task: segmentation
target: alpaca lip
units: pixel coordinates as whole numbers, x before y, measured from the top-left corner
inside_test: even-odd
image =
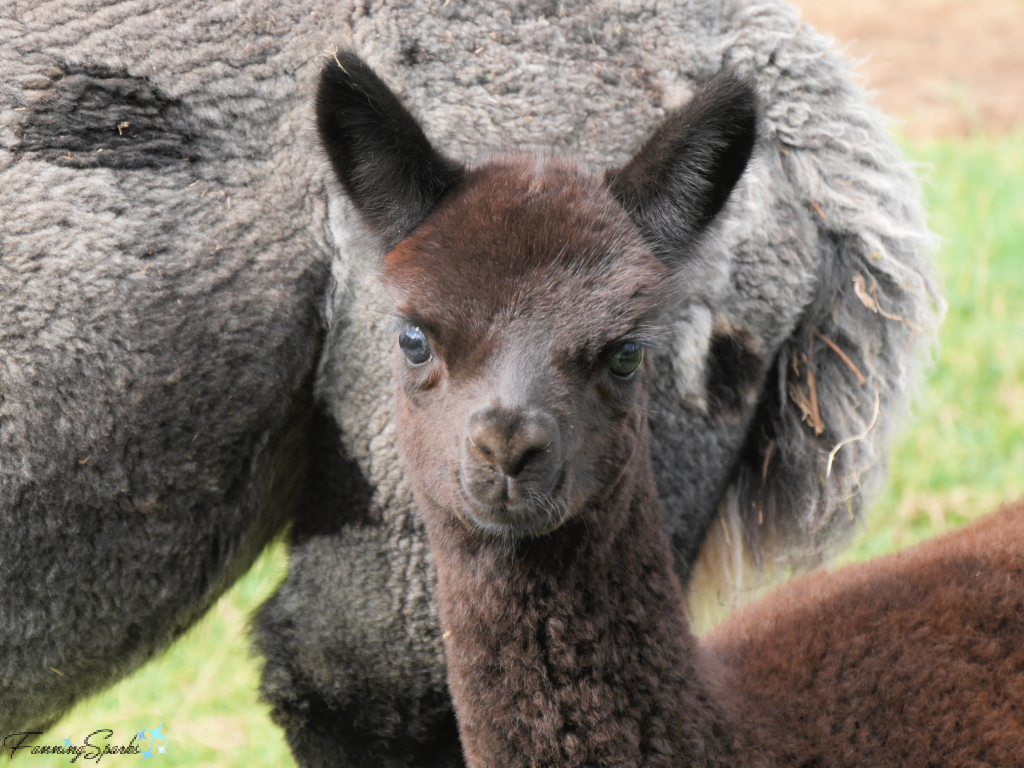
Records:
[[[519,538],[543,536],[559,528],[570,516],[566,505],[559,503],[568,475],[568,462],[561,466],[556,482],[549,495],[540,504],[513,506],[504,503],[496,505],[484,505],[472,498],[459,475],[457,485],[465,503],[457,511],[458,516],[470,527],[489,535],[507,538]]]

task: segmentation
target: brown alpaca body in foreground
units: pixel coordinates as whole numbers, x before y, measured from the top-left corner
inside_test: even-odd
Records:
[[[1019,510],[942,542],[845,572],[803,580],[726,624],[703,646],[689,630],[652,476],[647,414],[651,364],[670,281],[698,280],[706,267],[700,240],[743,172],[756,134],[757,106],[752,91],[729,77],[716,80],[667,121],[625,166],[600,176],[566,160],[503,156],[469,170],[437,153],[391,92],[356,57],[343,54],[324,74],[317,103],[320,135],[335,172],[370,227],[390,246],[381,274],[396,320],[395,399],[400,448],[434,551],[451,691],[470,768],[633,766],[997,765],[1021,748],[1024,666],[1024,557],[1024,521]]]
[[[741,610],[706,637],[703,645],[729,669],[729,685],[743,694],[751,711],[774,715],[751,733],[762,743],[779,743],[786,765],[865,766],[1024,766],[1024,499],[964,529],[900,552],[833,572],[812,574],[794,580],[766,599]]]

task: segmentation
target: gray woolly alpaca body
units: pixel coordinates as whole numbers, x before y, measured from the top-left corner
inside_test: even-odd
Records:
[[[847,499],[877,473],[891,417],[903,404],[916,357],[906,352],[914,328],[933,327],[926,238],[913,179],[828,44],[782,2],[575,3],[280,2],[237,5],[217,2],[62,2],[32,7],[0,1],[0,626],[0,733],[42,727],[77,699],[132,670],[188,626],[245,567],[290,514],[293,518],[290,576],[260,614],[256,642],[267,658],[263,689],[302,764],[458,764],[428,553],[395,453],[383,309],[372,273],[350,267],[381,246],[359,226],[349,204],[329,181],[310,129],[315,56],[334,45],[353,45],[405,97],[440,147],[462,157],[477,147],[553,145],[601,166],[620,162],[667,110],[687,100],[695,84],[727,66],[756,82],[765,106],[762,146],[715,239],[723,267],[677,298],[669,349],[654,384],[651,427],[655,469],[681,576],[688,574],[714,512],[745,527],[753,552],[811,559],[848,526]],[[845,351],[866,382],[826,346],[817,332]],[[831,447],[866,432],[836,454],[828,479],[822,479]],[[800,418],[815,411],[821,435]]]

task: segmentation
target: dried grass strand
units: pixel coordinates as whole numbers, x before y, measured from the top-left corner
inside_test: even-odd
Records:
[[[811,415],[814,433],[816,436],[820,436],[824,431],[824,425],[820,415],[816,386],[816,381],[813,368],[813,347],[814,337],[810,336],[809,343],[807,361],[807,379],[809,391]]]
[[[876,404],[873,419],[866,429],[860,434],[842,441],[835,446],[831,451],[828,456],[825,473],[826,478],[830,477],[831,470],[835,456],[840,449],[846,445],[865,439],[876,424],[880,410],[880,390],[875,386]]]
[[[813,334],[828,345],[840,358],[855,375],[859,383],[862,387],[866,384],[866,379],[859,369],[840,347],[833,341],[816,330]]]

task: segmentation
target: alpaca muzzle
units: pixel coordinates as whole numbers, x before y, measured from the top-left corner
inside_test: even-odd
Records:
[[[471,515],[482,527],[489,529],[496,525],[515,535],[537,532],[537,528],[557,527],[561,517],[554,513],[558,506],[557,499],[565,472],[558,424],[552,415],[540,409],[508,408],[490,406],[473,412],[467,419],[462,449],[461,476],[464,491],[474,506]]]

